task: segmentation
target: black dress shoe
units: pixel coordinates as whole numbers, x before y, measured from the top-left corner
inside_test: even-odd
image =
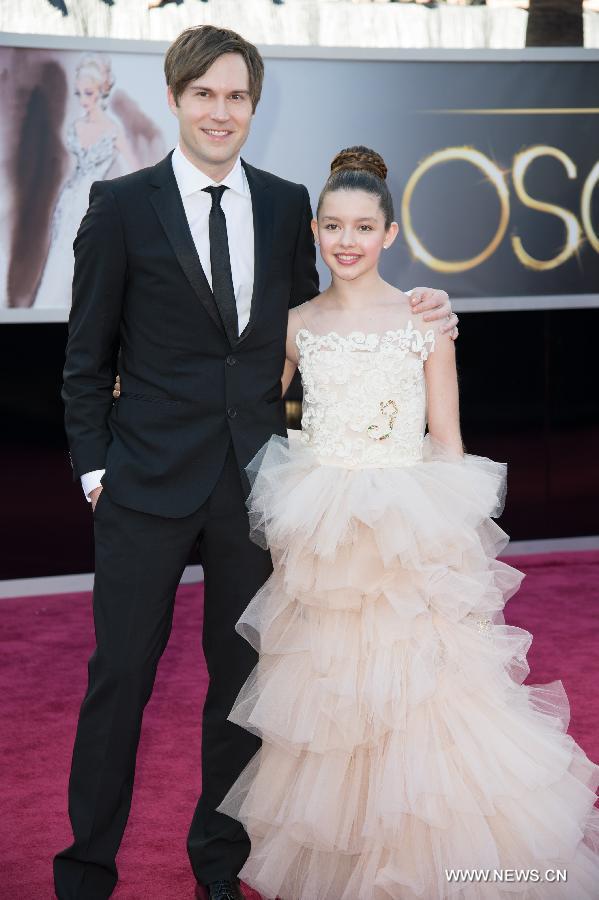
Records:
[[[196,896],[197,900],[244,900],[240,887],[239,882],[236,878],[235,880],[219,880],[211,883],[205,886],[201,885],[196,885]]]

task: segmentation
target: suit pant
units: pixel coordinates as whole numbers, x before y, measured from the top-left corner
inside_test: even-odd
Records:
[[[209,686],[203,713],[202,756],[202,791],[189,831],[188,852],[197,881],[204,883],[236,875],[249,853],[249,840],[240,823],[215,811],[216,807],[259,746],[259,739],[226,720],[241,686],[257,661],[255,651],[235,632],[235,623],[272,568],[269,554],[250,541],[244,491],[234,455],[230,447],[220,477],[208,500],[192,515],[179,519],[148,515],[115,504],[104,489],[94,512],[96,570],[93,599],[96,647],[89,663],[88,689],[81,708],[69,781],[69,811],[74,837],[73,844],[54,858],[55,887],[60,900],[101,900],[110,896],[117,882],[116,856],[130,811],[136,756],[144,708],[152,692],[157,666],[169,638],[176,589],[193,545],[198,541],[205,578],[203,647],[209,674]]]

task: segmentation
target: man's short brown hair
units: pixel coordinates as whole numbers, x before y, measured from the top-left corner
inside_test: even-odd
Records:
[[[209,25],[186,28],[175,40],[167,50],[164,67],[167,84],[177,103],[187,84],[204,75],[216,60],[225,53],[238,53],[244,58],[249,74],[249,90],[254,112],[260,98],[264,74],[264,66],[262,58],[257,48],[234,31]]]

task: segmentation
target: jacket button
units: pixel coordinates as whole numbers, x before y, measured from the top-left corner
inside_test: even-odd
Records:
[[[236,364],[237,360],[234,356],[230,355],[226,357],[226,364],[230,366],[234,366]]]
[[[236,417],[237,413],[237,411],[235,407],[230,407],[227,409],[227,413],[228,417],[232,419]]]

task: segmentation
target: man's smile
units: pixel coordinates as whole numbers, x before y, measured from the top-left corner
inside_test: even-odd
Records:
[[[211,138],[217,140],[224,140],[234,132],[229,130],[219,129],[213,129],[201,128],[202,132],[207,135]]]

